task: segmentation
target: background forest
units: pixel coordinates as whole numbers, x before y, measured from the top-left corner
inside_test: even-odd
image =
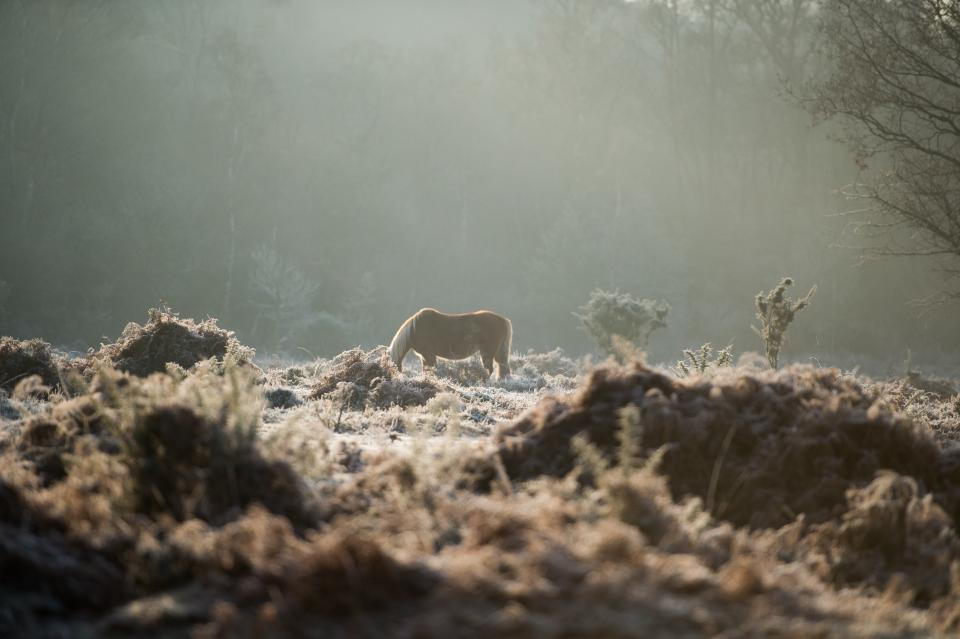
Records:
[[[615,2],[572,0],[418,1],[89,1],[0,2],[0,334],[45,338],[71,349],[91,347],[162,301],[189,316],[213,316],[261,351],[332,355],[351,345],[387,343],[401,321],[423,305],[451,312],[490,307],[514,319],[515,347],[586,352],[592,345],[572,314],[597,286],[670,302],[669,326],[649,343],[654,360],[676,358],[681,348],[707,341],[746,350],[760,347],[750,328],[754,295],[790,274],[802,290],[818,284],[816,300],[791,332],[790,359],[829,354],[829,364],[867,361],[876,368],[899,367],[909,348],[917,361],[941,363],[960,346],[954,306],[921,316],[910,303],[948,287],[929,259],[864,260],[857,247],[872,239],[852,233],[845,211],[856,206],[837,191],[858,178],[858,157],[830,138],[833,122],[816,126],[788,90],[825,73],[817,54],[817,1],[679,0]]]

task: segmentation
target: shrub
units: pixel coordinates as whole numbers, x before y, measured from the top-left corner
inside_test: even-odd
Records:
[[[581,313],[573,313],[579,319],[583,328],[607,355],[616,355],[616,336],[628,340],[640,348],[645,348],[653,331],[667,326],[665,319],[671,307],[664,301],[657,301],[646,299],[639,299],[627,293],[594,289],[587,304],[580,307]]]
[[[703,374],[710,368],[719,369],[717,368],[731,367],[733,363],[732,344],[716,352],[716,358],[710,342],[702,344],[697,350],[687,349],[683,351],[685,358],[678,361],[673,370],[681,377],[688,377],[695,373]]]
[[[760,336],[763,342],[766,356],[772,368],[777,369],[779,353],[784,341],[786,330],[793,321],[797,313],[808,305],[816,290],[816,286],[812,287],[806,296],[798,300],[791,300],[784,297],[786,288],[793,285],[793,280],[786,276],[776,287],[765,295],[762,291],[755,297],[756,315],[761,324],[760,328],[752,327],[755,332]]]

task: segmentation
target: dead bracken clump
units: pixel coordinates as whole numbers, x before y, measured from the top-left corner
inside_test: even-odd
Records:
[[[535,374],[575,378],[582,372],[578,363],[565,355],[562,349],[558,347],[550,351],[542,353],[529,352],[525,354],[517,354],[512,357],[512,368],[516,374],[532,378]]]
[[[82,396],[53,405],[44,413],[26,419],[21,427],[15,446],[22,459],[30,462],[42,483],[47,486],[60,481],[67,476],[66,459],[73,453],[76,442],[83,435],[103,436],[99,443],[106,447],[116,448],[117,442],[106,433],[110,417],[104,413],[97,401],[92,396]]]
[[[394,406],[408,407],[413,406],[423,406],[443,389],[439,385],[428,379],[411,379],[395,378],[383,381],[371,389],[367,398],[369,404],[378,409],[384,409]]]
[[[261,504],[286,517],[297,526],[308,526],[314,521],[300,485],[300,480],[288,464],[264,459],[255,446],[255,432],[235,427],[228,427],[199,413],[187,405],[157,406],[139,417],[129,435],[124,458],[131,480],[130,493],[136,511],[155,516],[165,512],[180,521],[190,518],[197,518],[217,524],[223,523],[237,516],[238,511],[253,503]]]
[[[485,384],[489,380],[490,375],[483,366],[478,357],[474,356],[463,360],[456,360],[438,359],[435,372],[438,377],[448,379],[461,386],[473,386]]]
[[[335,391],[340,384],[347,383],[358,386],[363,397],[358,397],[355,406],[362,406],[365,399],[365,394],[383,380],[395,377],[398,373],[384,352],[371,351],[367,353],[358,347],[344,352],[335,358],[327,370],[323,372],[318,383],[313,386],[309,399],[319,399]]]
[[[400,377],[399,373],[384,349],[375,349],[367,353],[358,347],[340,354],[324,373],[309,395],[309,399],[333,398],[347,408],[361,409],[368,404],[381,409],[395,405],[404,406],[420,406],[442,390],[440,386],[428,380],[411,380]]]
[[[960,596],[960,583],[953,584],[953,573],[960,564],[960,543],[952,519],[932,498],[931,494],[923,495],[915,479],[890,472],[881,472],[867,487],[848,490],[847,496],[848,508],[839,520],[813,526],[800,542],[805,551],[820,558],[817,563],[822,576],[838,586],[861,584],[880,592],[906,600],[908,604],[926,607],[936,600],[950,595],[955,584]]]
[[[695,495],[703,499],[710,513],[740,526],[779,528],[802,514],[813,523],[827,520],[845,511],[847,489],[866,486],[882,468],[912,477],[954,516],[960,507],[960,470],[952,467],[927,433],[907,419],[893,414],[855,383],[830,370],[794,367],[780,374],[736,375],[688,384],[636,364],[631,367],[595,369],[579,392],[569,399],[545,398],[533,411],[499,434],[499,456],[508,475],[514,479],[529,479],[543,475],[562,476],[574,468],[573,438],[581,433],[609,457],[616,451],[618,412],[629,404],[638,407],[640,447],[648,452],[667,445],[660,468],[676,496]],[[481,463],[477,475],[481,484],[491,481],[494,474]]]
[[[960,395],[948,395],[941,386],[939,393],[936,386],[914,386],[908,377],[887,382],[872,382],[872,389],[883,401],[914,420],[927,426],[943,449],[957,447],[960,451]],[[931,387],[935,390],[925,390]]]
[[[912,387],[916,389],[932,395],[941,400],[949,398],[960,393],[960,390],[949,380],[924,375],[917,371],[908,371],[903,380]]]
[[[174,364],[187,370],[200,362],[214,357],[222,364],[228,362],[250,365],[254,351],[238,342],[233,332],[218,327],[216,319],[210,318],[199,323],[191,319],[182,318],[168,309],[153,309],[148,310],[149,320],[142,326],[132,322],[126,326],[117,342],[104,345],[90,357],[91,363],[101,363],[125,372],[144,377],[152,373],[165,371],[168,364]]]
[[[212,372],[191,375],[181,382],[168,375],[155,375],[143,381],[107,371],[99,374],[94,386],[107,411],[117,411],[118,435],[122,441],[120,461],[129,477],[126,486],[127,499],[136,512],[157,516],[164,514],[180,521],[194,517],[216,524],[228,521],[251,504],[258,503],[270,511],[284,516],[299,528],[308,527],[317,520],[299,477],[287,463],[264,458],[257,445],[257,431],[263,406],[255,391],[254,372],[233,366],[222,377]]]
[[[20,340],[4,336],[0,340],[0,389],[12,391],[21,380],[33,375],[38,375],[44,384],[51,387],[59,386],[60,377],[50,344],[40,339]]]

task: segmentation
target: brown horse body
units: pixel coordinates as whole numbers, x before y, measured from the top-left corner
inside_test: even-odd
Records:
[[[512,339],[512,326],[508,319],[496,313],[485,311],[457,314],[445,314],[431,308],[424,308],[406,320],[394,336],[389,347],[391,358],[401,371],[404,357],[411,349],[421,357],[424,367],[435,367],[437,357],[448,359],[464,359],[479,352],[488,375],[493,373],[493,363],[497,363],[498,377],[502,378],[510,374],[509,357]]]

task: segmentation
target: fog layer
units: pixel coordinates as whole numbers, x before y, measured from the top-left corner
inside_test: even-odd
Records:
[[[790,274],[801,289],[820,286],[810,307],[792,328],[785,355],[898,367],[908,348],[934,362],[958,348],[954,318],[943,312],[919,318],[908,304],[941,286],[927,263],[915,259],[862,263],[842,214],[850,206],[835,190],[857,177],[851,156],[797,107],[783,89],[814,76],[815,2],[796,14],[754,12],[751,3],[628,3],[575,1],[413,2],[144,0],[121,2],[3,2],[0,11],[0,334],[45,338],[74,349],[93,345],[162,302],[191,317],[213,316],[262,351],[329,355],[351,345],[386,343],[403,319],[425,305],[451,312],[490,308],[513,319],[515,348],[591,350],[573,314],[596,286],[669,302],[668,325],[650,343],[653,359],[677,359],[682,348],[707,342],[746,351],[761,346],[751,330],[754,295]]]

